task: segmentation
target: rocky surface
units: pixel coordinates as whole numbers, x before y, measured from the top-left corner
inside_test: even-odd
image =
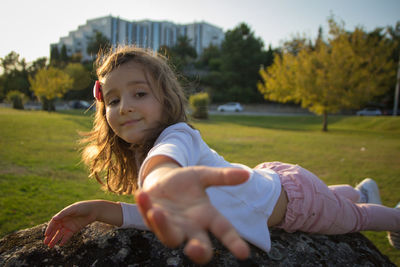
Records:
[[[79,233],[75,235],[67,245],[50,249],[43,245],[43,236],[47,224],[39,225],[35,227],[10,234],[0,240],[0,266],[131,266],[196,266],[182,253],[182,248],[174,249],[169,249],[163,246],[151,232],[141,231],[133,229],[118,229],[111,226],[99,223],[95,223],[85,228]],[[372,243],[361,234],[357,233],[353,234],[328,236],[299,233],[290,234],[279,230],[271,231],[272,239],[272,248],[270,252],[266,253],[252,246],[251,251],[251,258],[245,261],[238,261],[217,241],[213,239],[214,255],[212,261],[205,266],[395,266],[386,256],[382,255]]]

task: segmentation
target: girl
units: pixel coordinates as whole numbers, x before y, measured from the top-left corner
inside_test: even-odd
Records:
[[[325,234],[339,234],[364,230],[375,230],[400,231],[400,210],[381,206],[377,185],[371,179],[367,179],[356,188],[345,185],[328,187],[314,175],[301,167],[277,162],[263,163],[252,169],[244,165],[229,163],[206,145],[199,133],[188,124],[185,112],[185,97],[176,77],[164,58],[156,53],[133,47],[120,47],[97,59],[97,81],[94,90],[96,101],[96,113],[93,130],[86,135],[83,159],[90,168],[91,175],[113,192],[130,194],[135,193],[137,205],[98,200],[78,202],[62,210],[52,218],[46,230],[44,243],[51,247],[65,244],[74,233],[93,221],[100,221],[122,227],[135,227],[141,229],[151,229],[166,246],[175,247],[186,241],[185,252],[195,263],[206,263],[212,258],[212,248],[207,231],[211,231],[236,257],[243,259],[249,256],[249,247],[241,237],[268,252],[271,245],[268,227],[279,227],[289,232],[300,231]],[[397,247],[399,241],[392,237]]]

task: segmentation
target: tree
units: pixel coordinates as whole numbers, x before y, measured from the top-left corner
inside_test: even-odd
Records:
[[[55,45],[51,47],[50,56],[50,65],[56,67],[58,67],[60,64],[61,60],[59,50],[57,45]]]
[[[323,116],[323,131],[327,131],[327,119],[328,113],[336,113],[342,109],[358,108],[376,96],[382,94],[389,89],[388,81],[392,80],[395,74],[394,62],[390,57],[394,46],[386,40],[368,35],[361,28],[357,28],[352,32],[346,32],[343,25],[338,24],[331,18],[329,24],[331,37],[327,43],[323,42],[322,38],[318,38],[315,47],[305,46],[295,53],[283,51],[281,55],[276,55],[273,65],[266,69],[262,68],[260,72],[264,82],[258,84],[259,91],[264,95],[265,99],[281,102],[293,101],[315,113]]]
[[[91,79],[90,74],[81,63],[69,63],[64,70],[66,74],[68,74],[73,80],[73,84],[71,89],[76,90],[81,90],[87,88],[91,82]]]
[[[177,38],[177,42],[174,46],[170,47],[164,45],[160,47],[158,51],[168,57],[170,63],[176,71],[182,73],[186,69],[187,69],[189,65],[193,63],[197,57],[197,53],[194,47],[190,43],[190,39],[186,36],[180,36]]]
[[[257,102],[262,101],[262,96],[257,90],[257,82],[260,78],[258,72],[261,65],[265,65],[267,57],[266,53],[263,49],[264,44],[260,38],[256,38],[247,24],[243,23],[226,33],[225,38],[221,45],[221,63],[220,70],[223,76],[224,87],[220,88],[215,88],[213,96],[219,95],[222,96],[227,100],[249,102]]]
[[[87,51],[88,54],[92,56],[92,57],[97,55],[101,50],[106,50],[110,49],[111,45],[110,40],[100,32],[98,31],[96,31],[94,35],[88,38]]]
[[[65,44],[63,44],[61,48],[60,58],[61,64],[61,66],[65,66],[70,61],[70,57],[68,56],[67,49]]]
[[[1,66],[3,70],[4,73],[7,74],[18,68],[20,63],[19,58],[19,54],[13,51],[10,52],[10,53],[3,58],[1,60]]]
[[[27,64],[24,58],[21,60],[19,54],[13,51],[7,55],[3,58],[0,59],[1,65],[3,72],[0,79],[0,100],[3,100],[10,91],[19,91],[26,95],[30,95],[29,88],[28,73],[28,69]]]
[[[212,71],[216,71],[220,69],[221,61],[220,63],[221,52],[220,48],[216,45],[210,44],[210,46],[204,49],[197,62],[196,61],[196,66],[200,68],[205,69]]]
[[[37,75],[35,74],[41,69],[45,68],[47,63],[47,59],[46,57],[42,57],[37,59],[33,62],[32,62],[28,68],[28,71],[31,76]]]
[[[184,65],[191,61],[192,60],[197,58],[197,53],[195,49],[191,44],[191,41],[187,36],[183,35],[177,38],[177,43],[171,49],[172,53],[176,56],[177,56],[183,61]]]
[[[63,71],[59,69],[52,67],[47,68],[49,69],[43,69],[39,70],[37,74],[33,77],[29,77],[29,81],[32,89],[37,97],[41,100],[43,104],[43,108],[49,111],[55,110],[54,103],[54,99],[58,97],[62,97],[68,90],[72,88],[73,84],[73,79],[67,74]]]
[[[283,47],[283,53],[289,53],[294,55],[298,55],[300,51],[307,47],[312,47],[308,44],[308,40],[304,37],[297,36],[292,39],[293,40],[286,41],[284,42]]]
[[[376,30],[380,30],[379,35],[380,33],[381,38],[386,38],[384,37],[388,36],[390,41],[393,43],[394,49],[391,57],[399,66],[400,54],[400,21],[398,21],[394,27],[392,26],[387,26],[387,27],[383,29],[379,28]],[[396,94],[396,83],[397,83],[396,79],[392,81],[391,85],[391,89],[383,96],[381,100],[385,106],[385,108],[389,110],[393,110],[393,114],[396,114],[395,110],[394,112],[396,101],[396,97],[397,95],[397,103],[399,99],[398,94],[399,93]]]

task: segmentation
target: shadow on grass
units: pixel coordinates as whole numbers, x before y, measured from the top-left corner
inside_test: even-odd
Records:
[[[80,126],[81,126],[89,131],[92,128],[94,116],[94,111],[76,110],[61,110],[63,111],[58,111],[56,112],[63,115],[67,115],[65,119],[71,121]]]
[[[197,121],[205,124],[224,123],[237,124],[243,126],[263,128],[268,129],[284,130],[295,131],[309,131],[322,130],[322,116],[254,116],[238,115],[232,116],[216,115],[212,115],[209,120],[205,121]],[[329,123],[333,123],[340,121],[342,119],[339,117],[328,118]]]
[[[318,131],[322,132],[323,119],[322,116],[257,116],[235,115],[231,116],[221,115],[212,115],[209,120],[198,120],[193,122],[205,124],[236,124],[241,126],[254,127],[277,130],[292,131]],[[366,134],[373,135],[398,136],[400,133],[400,118],[382,117],[360,117],[340,115],[330,115],[328,118],[328,133],[331,134]]]

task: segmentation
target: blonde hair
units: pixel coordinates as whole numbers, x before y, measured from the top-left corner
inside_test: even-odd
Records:
[[[128,62],[134,62],[140,64],[143,68],[147,79],[150,77],[154,82],[154,88],[151,88],[156,98],[163,106],[163,116],[157,128],[150,130],[145,139],[140,145],[133,145],[126,142],[114,133],[108,124],[105,116],[106,112],[104,102],[96,101],[96,112],[93,127],[90,132],[82,134],[84,137],[80,142],[87,145],[83,148],[82,158],[83,162],[90,168],[90,177],[95,177],[98,182],[105,186],[110,191],[121,194],[131,194],[137,189],[138,171],[144,159],[162,130],[171,125],[180,122],[187,122],[186,109],[186,99],[182,88],[174,72],[168,64],[165,57],[153,51],[132,46],[122,46],[112,49],[105,53],[99,53],[96,62],[98,80],[101,80],[108,74],[122,65]]]

